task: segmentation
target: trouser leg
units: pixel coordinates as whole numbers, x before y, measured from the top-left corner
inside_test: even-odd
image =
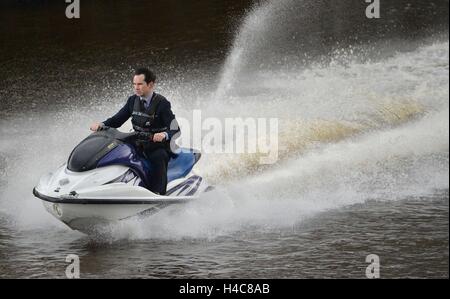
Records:
[[[145,152],[147,158],[150,162],[151,166],[150,180],[150,184],[149,189],[153,192],[158,193],[161,195],[165,195],[167,186],[167,169],[168,163],[170,158],[168,152],[164,149],[161,148],[148,151]]]

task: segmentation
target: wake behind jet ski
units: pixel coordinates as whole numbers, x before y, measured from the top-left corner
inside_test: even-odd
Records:
[[[169,205],[184,203],[197,198],[202,193],[211,189],[202,177],[195,174],[193,168],[200,158],[201,154],[191,149],[182,148],[169,160],[167,178],[168,182],[166,195],[155,194],[148,189],[152,170],[152,166],[137,150],[134,144],[137,139],[142,138],[149,139],[148,133],[137,132],[123,133],[113,128],[106,127],[102,130],[91,134],[75,147],[66,163],[53,172],[42,177],[39,183],[33,190],[33,194],[41,199],[48,212],[73,229],[88,233],[97,225],[142,216],[150,215]]]

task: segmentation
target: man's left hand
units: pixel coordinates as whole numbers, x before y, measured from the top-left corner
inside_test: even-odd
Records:
[[[162,142],[166,137],[167,136],[163,133],[155,133],[153,136],[153,142]]]

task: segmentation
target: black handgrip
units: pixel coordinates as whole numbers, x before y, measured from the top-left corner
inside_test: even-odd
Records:
[[[110,127],[108,126],[106,126],[102,124],[101,123],[98,129],[98,131],[104,131],[110,129]]]
[[[136,134],[136,138],[141,141],[153,141],[153,135],[154,135],[153,133],[143,132],[137,132]]]

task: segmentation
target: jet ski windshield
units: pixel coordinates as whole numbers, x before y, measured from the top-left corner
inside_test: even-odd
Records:
[[[81,172],[91,170],[96,168],[98,161],[104,156],[123,142],[110,136],[103,134],[96,134],[94,133],[85,139],[79,144],[75,147],[68,159],[67,168],[72,171],[77,172]]]
[[[101,131],[95,132],[93,133],[78,144],[74,149],[68,159],[67,168],[72,171],[77,172],[81,172],[91,170],[97,167],[97,164],[100,159],[119,145],[124,142],[129,142],[131,139],[136,137],[136,133],[123,133],[115,129],[106,127]]]

